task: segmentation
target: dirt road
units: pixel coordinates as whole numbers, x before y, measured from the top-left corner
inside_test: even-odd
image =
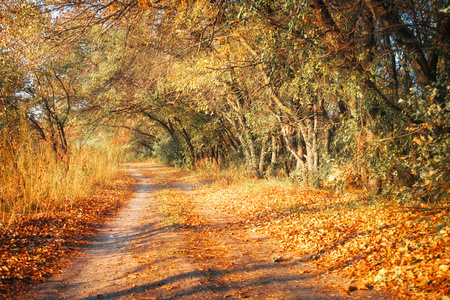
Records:
[[[155,196],[158,191],[166,187],[153,177],[159,172],[157,165],[143,165],[128,169],[139,181],[136,194],[127,207],[121,211],[100,230],[97,236],[81,255],[73,260],[69,267],[20,298],[23,299],[243,299],[388,299],[372,290],[360,290],[347,294],[343,289],[349,280],[319,272],[300,258],[288,253],[282,253],[280,261],[273,261],[273,257],[279,253],[267,237],[247,234],[239,229],[239,225],[234,224],[232,215],[222,215],[200,204],[195,209],[208,222],[197,228],[176,228],[167,224],[161,212],[161,204]],[[184,182],[175,180],[171,187],[189,193],[191,187]]]

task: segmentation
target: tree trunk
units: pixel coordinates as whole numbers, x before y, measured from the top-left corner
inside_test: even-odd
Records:
[[[192,166],[195,164],[196,156],[195,150],[191,142],[191,139],[188,133],[184,128],[181,129],[181,134],[185,142],[188,147],[190,156],[190,165]]]
[[[277,151],[278,153],[277,138],[274,136],[276,135],[271,135],[271,160],[268,173],[270,177],[271,176],[275,176],[276,175],[277,163]]]
[[[317,171],[317,166],[316,159],[318,159],[318,154],[316,153],[317,149],[316,145],[317,141],[316,133],[314,129],[314,121],[309,118],[304,121],[299,123],[300,130],[302,134],[303,138],[305,142],[306,153],[307,177],[307,185],[313,187],[317,185],[315,178]]]
[[[389,33],[404,50],[405,52],[410,51],[414,54],[409,57],[410,62],[418,81],[425,85],[428,85],[436,81],[435,73],[428,62],[422,46],[417,40],[414,34],[397,16],[384,6],[383,2],[376,0],[364,0],[364,2],[368,8],[379,22],[384,26],[383,30],[388,30]]]
[[[266,150],[266,145],[268,138],[268,136],[265,136],[262,141],[261,149],[260,153],[259,166],[259,175],[262,177],[264,173]]]

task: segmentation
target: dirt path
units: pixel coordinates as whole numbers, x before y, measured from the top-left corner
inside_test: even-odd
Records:
[[[281,261],[275,262],[271,259],[279,254],[266,237],[250,234],[235,222],[234,216],[219,214],[198,202],[196,210],[207,222],[207,226],[191,229],[176,229],[166,224],[161,213],[161,205],[155,197],[155,193],[163,187],[153,178],[148,178],[136,169],[129,169],[133,176],[139,178],[136,194],[127,207],[105,225],[82,256],[74,259],[72,265],[33,290],[20,299],[226,299],[385,299],[374,291],[357,291],[348,295],[341,290],[347,280],[319,272],[299,258],[289,253],[283,253]],[[179,180],[172,187],[189,192],[190,187]],[[157,174],[157,167],[153,166],[146,170],[150,174]]]

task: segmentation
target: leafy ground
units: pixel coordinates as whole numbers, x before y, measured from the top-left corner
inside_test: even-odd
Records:
[[[138,179],[135,194],[128,204],[103,225],[78,257],[72,260],[71,265],[23,295],[17,295],[16,299],[184,299],[322,299],[388,299],[386,295],[378,292],[365,285],[356,286],[356,290],[350,293],[347,279],[320,271],[300,257],[285,252],[281,255],[279,248],[275,247],[268,238],[245,230],[247,226],[238,222],[232,214],[222,214],[206,203],[198,202],[191,192],[194,187],[183,179],[182,174],[170,169],[152,164],[133,164],[127,166],[132,176]]]
[[[16,221],[0,231],[0,297],[8,298],[20,291],[28,289],[31,285],[41,281],[60,270],[70,259],[77,255],[103,221],[124,205],[130,198],[133,192],[132,188],[135,180],[123,173],[109,185],[98,187],[94,190],[92,196],[81,201],[71,207],[56,209],[48,213],[31,216],[24,218],[16,218]]]
[[[350,291],[371,286],[391,292],[398,298],[431,299],[450,300],[450,226],[449,203],[444,203],[439,206],[424,205],[412,206],[399,205],[368,197],[362,193],[341,196],[322,190],[309,190],[270,180],[233,180],[229,178],[216,179],[213,183],[203,185],[188,196],[185,192],[165,192],[160,195],[167,203],[165,211],[171,221],[186,226],[195,226],[203,222],[201,212],[196,211],[196,207],[207,205],[218,214],[232,215],[240,225],[239,229],[249,233],[268,235],[276,240],[280,248],[286,251],[292,251],[316,264],[320,269],[348,276],[352,282],[345,288]],[[205,178],[191,176],[190,180],[195,183],[202,182]],[[179,173],[175,178],[183,178]]]
[[[160,212],[168,225],[184,233],[186,245],[162,254],[167,256],[182,255],[200,268],[199,284],[208,292],[238,298],[246,294],[226,294],[225,286],[238,286],[241,274],[229,270],[241,270],[249,261],[242,261],[240,267],[235,266],[242,257],[250,257],[251,253],[266,249],[262,243],[268,236],[277,250],[263,253],[259,257],[267,257],[272,263],[266,268],[275,268],[279,263],[288,266],[291,260],[285,258],[294,253],[304,261],[316,265],[329,283],[329,274],[347,275],[349,279],[345,284],[333,283],[334,289],[327,294],[337,296],[336,288],[350,297],[373,287],[392,293],[394,298],[449,300],[450,293],[450,246],[448,233],[450,229],[449,203],[444,203],[439,206],[403,206],[368,197],[361,193],[341,196],[322,190],[309,190],[271,180],[232,179],[235,177],[206,176],[168,168],[158,168],[159,174],[152,174],[151,168],[143,168],[155,184],[161,187],[155,198],[161,203]],[[99,223],[98,218],[103,219],[127,201],[131,195],[130,185],[135,181],[127,177],[122,177],[108,187],[96,191],[95,196],[70,209],[17,222],[1,232],[0,243],[1,264],[0,269],[0,293],[6,297],[54,273],[85,245]],[[160,287],[176,290],[176,281]],[[305,274],[316,271],[309,267],[300,271]],[[246,287],[249,294],[255,287],[251,284]],[[254,273],[264,281],[264,273]],[[233,242],[235,253],[230,247],[228,241]],[[246,267],[247,273],[258,268]]]

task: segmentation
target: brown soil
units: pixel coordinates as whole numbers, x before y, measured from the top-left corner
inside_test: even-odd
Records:
[[[109,221],[99,231],[98,235],[80,256],[74,259],[69,267],[17,299],[226,299],[387,299],[388,297],[370,289],[348,292],[350,279],[320,272],[302,258],[289,253],[281,253],[277,247],[273,245],[270,239],[247,230],[232,214],[220,213],[201,203],[196,203],[195,210],[205,221],[197,226],[178,228],[168,225],[161,213],[161,204],[156,197],[156,193],[164,187],[153,176],[159,172],[157,166],[144,167],[136,165],[130,171],[133,176],[139,179],[136,194],[127,207],[120,211],[115,218]],[[174,178],[171,188],[189,193],[191,186]]]

